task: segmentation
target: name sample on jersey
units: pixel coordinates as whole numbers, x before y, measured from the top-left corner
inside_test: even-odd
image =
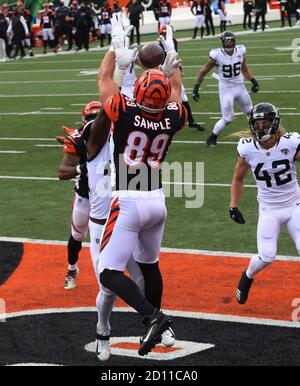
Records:
[[[162,121],[157,122],[151,121],[140,116],[141,115],[136,115],[134,118],[134,126],[136,127],[148,129],[157,131],[158,130],[170,130],[172,129],[171,125],[171,121],[170,118],[166,118]]]

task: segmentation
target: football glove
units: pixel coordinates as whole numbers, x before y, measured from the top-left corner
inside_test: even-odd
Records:
[[[200,98],[199,91],[199,85],[194,85],[193,94],[192,92],[192,97],[194,100],[194,101],[198,102]]]
[[[233,208],[230,208],[229,210],[229,214],[232,220],[240,224],[245,224],[245,222],[244,218],[242,214],[237,207]]]
[[[251,90],[253,93],[257,93],[258,92],[260,88],[258,82],[257,83],[256,79],[252,78],[254,79],[251,79],[252,86]]]
[[[131,24],[125,31],[123,26],[122,19],[118,14],[113,14],[111,21],[112,28],[111,35],[112,39],[113,39],[118,42],[118,47],[120,48],[125,46],[126,37],[128,37],[134,27]],[[114,51],[116,47],[113,43],[110,48],[110,50]]]
[[[119,39],[113,39],[112,42],[113,45],[115,50],[116,59],[116,63],[118,67],[122,69],[126,69],[135,59],[137,54],[137,48],[136,48],[132,50],[129,49],[129,39],[127,36],[125,39],[125,44],[122,48],[119,43],[120,43]]]
[[[81,163],[83,164],[79,164],[76,168],[77,175],[86,175],[88,171],[87,168],[87,164],[85,163]]]
[[[170,51],[175,51],[175,47],[173,37],[173,30],[171,26],[169,25],[167,25],[166,32],[166,40],[161,34],[160,37],[160,42],[162,45],[165,52],[166,53],[168,53]]]
[[[171,51],[173,50],[169,51],[168,50],[164,63],[160,67],[161,70],[165,75],[168,78],[172,77],[176,71],[179,67],[181,62],[181,59],[178,59],[178,53],[175,52],[177,51]]]

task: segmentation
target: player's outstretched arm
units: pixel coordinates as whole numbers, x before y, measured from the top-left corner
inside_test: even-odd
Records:
[[[242,65],[242,73],[246,78],[247,79],[252,82],[252,87],[251,91],[254,93],[258,92],[260,87],[258,83],[254,77],[253,73],[252,72],[249,68],[246,61],[246,57],[244,55],[244,59]]]
[[[113,81],[113,77],[115,66],[115,60],[116,56],[114,51],[108,51],[105,56],[100,66],[98,73],[98,88],[102,104],[104,105],[108,98],[115,94],[115,93],[119,91],[117,84]]]
[[[69,180],[76,177],[76,175],[81,174],[85,172],[84,165],[82,165],[82,170],[80,169],[81,165],[79,165],[80,159],[78,155],[76,154],[66,153],[63,158],[61,162],[57,171],[57,175],[60,180]]]
[[[244,158],[239,158],[237,163],[235,167],[231,188],[231,196],[229,213],[231,218],[235,221],[241,224],[245,223],[243,216],[237,208],[241,197],[243,192],[244,184],[244,179],[246,176],[249,169],[249,165],[247,163]]]
[[[192,96],[195,101],[199,101],[200,97],[199,93],[199,89],[202,82],[205,77],[209,72],[215,65],[216,63],[213,59],[209,59],[208,61],[201,69],[196,80],[193,91]]]
[[[90,131],[90,135],[87,144],[87,150],[88,160],[95,158],[102,148],[107,141],[110,131],[111,126],[111,122],[103,108],[97,115],[97,116],[93,122]]]

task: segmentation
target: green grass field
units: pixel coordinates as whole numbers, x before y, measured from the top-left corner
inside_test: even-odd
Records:
[[[62,149],[57,147],[41,147],[36,145],[56,145],[55,141],[46,140],[62,133],[61,125],[71,126],[80,120],[81,105],[97,98],[96,71],[105,52],[86,52],[69,55],[50,56],[0,64],[1,81],[0,106],[0,210],[1,215],[0,236],[63,240],[68,239],[73,183],[53,180],[7,179],[3,176],[42,177],[56,177],[56,170],[62,156]],[[169,215],[163,243],[165,247],[245,252],[256,252],[257,205],[255,188],[246,188],[240,207],[247,221],[246,225],[241,226],[230,220],[228,213],[230,190],[228,186],[205,186],[204,205],[199,209],[186,209],[182,198],[168,198],[167,203]],[[292,62],[290,50],[280,50],[276,48],[290,46],[293,39],[300,36],[300,29],[286,29],[281,31],[245,35],[238,38],[238,43],[246,45],[249,66],[260,83],[261,90],[258,94],[252,95],[253,103],[268,101],[279,107],[283,125],[288,131],[299,131],[300,83],[300,64]],[[208,76],[200,89],[200,103],[193,102],[190,94],[196,76],[200,68],[207,60],[209,50],[220,46],[218,37],[213,39],[191,40],[180,43],[179,52],[184,64],[184,84],[189,94],[193,111],[197,120],[206,124],[206,131],[201,133],[187,127],[174,140],[205,141],[220,114],[217,81]],[[222,144],[216,149],[210,149],[205,144],[193,143],[174,143],[168,155],[168,161],[202,161],[205,165],[205,183],[230,184],[234,165],[236,161],[236,145]],[[243,115],[238,115],[233,123],[223,131],[220,141],[237,141],[233,133],[247,128],[247,121]],[[278,252],[285,255],[297,253],[285,230],[281,235]],[[45,140],[9,140],[4,138],[45,138]],[[177,33],[177,37],[190,37],[191,31]],[[250,174],[246,183],[255,184]],[[24,153],[3,153],[3,151],[20,151]],[[91,71],[90,76],[81,71]],[[155,38],[149,35],[148,40]]]

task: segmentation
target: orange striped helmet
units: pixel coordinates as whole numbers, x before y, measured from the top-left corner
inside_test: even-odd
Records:
[[[157,114],[163,111],[170,96],[171,92],[171,86],[169,81],[162,72],[156,69],[149,69],[141,74],[137,79],[135,85],[134,91],[134,95],[135,101],[138,107],[144,111],[151,114]]]
[[[92,101],[82,108],[82,120],[84,124],[85,124],[96,117],[96,116],[101,109],[102,108],[102,104],[98,101]]]

